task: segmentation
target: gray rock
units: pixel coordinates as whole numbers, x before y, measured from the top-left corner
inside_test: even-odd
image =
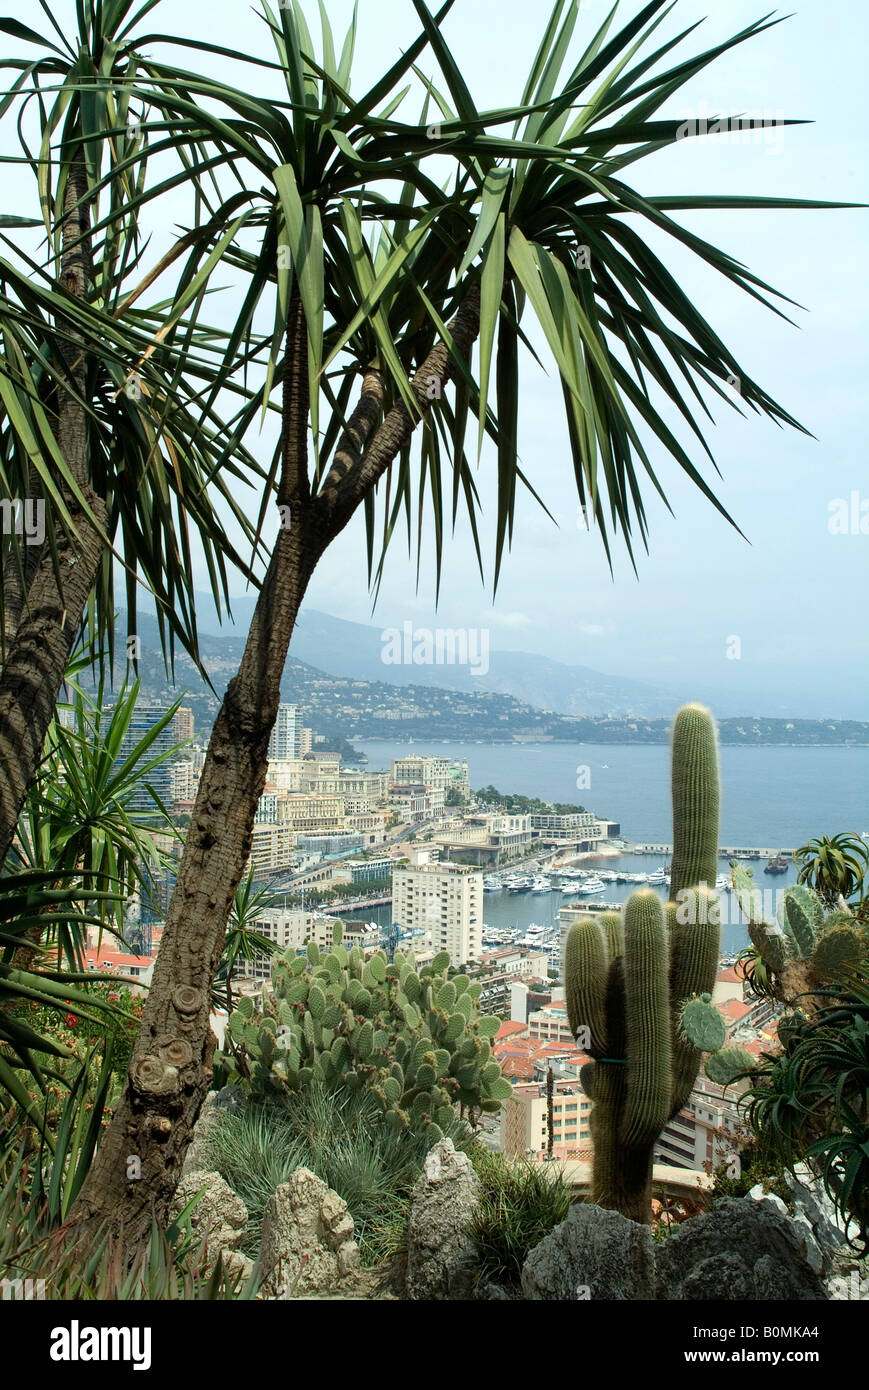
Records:
[[[801,1208],[812,1228],[814,1236],[824,1254],[826,1270],[830,1268],[836,1253],[846,1244],[847,1234],[838,1217],[833,1204],[820,1182],[805,1165],[798,1165],[795,1173],[786,1173],[786,1181],[793,1192],[797,1210]]]
[[[354,1239],[354,1224],[344,1201],[310,1170],[300,1167],[272,1195],[264,1217],[259,1261],[266,1291],[286,1297],[318,1296],[322,1294],[340,1295],[341,1288],[355,1278],[360,1268],[359,1251]]]
[[[758,1183],[749,1191],[747,1195],[749,1199],[768,1202],[774,1206],[780,1213],[786,1217],[790,1215],[787,1205],[778,1195],[765,1190],[762,1183]]]
[[[669,1238],[658,1247],[656,1254],[657,1297],[662,1300],[702,1299],[717,1300],[778,1300],[819,1301],[829,1299],[829,1292],[806,1259],[795,1223],[771,1202],[726,1199],[716,1203],[709,1212],[683,1222]]]
[[[209,1091],[204,1100],[182,1166],[182,1179],[192,1173],[210,1169],[211,1151],[210,1139],[219,1120],[219,1110],[216,1103],[216,1093]]]
[[[586,1203],[573,1203],[567,1219],[553,1230],[527,1257],[522,1272],[522,1291],[525,1298],[531,1300],[651,1300],[655,1298],[655,1273],[654,1244],[650,1228],[632,1221],[616,1212]]]
[[[446,1137],[430,1150],[411,1197],[407,1231],[407,1259],[406,1282],[407,1296],[412,1300],[466,1299],[472,1296],[477,1251],[469,1230],[481,1199],[481,1185],[467,1156],[454,1148],[452,1140]]]
[[[235,1250],[243,1240],[247,1224],[247,1211],[243,1202],[232,1190],[218,1172],[199,1170],[184,1174],[176,1190],[170,1210],[173,1220],[201,1189],[205,1190],[193,1209],[190,1218],[191,1228],[200,1237],[206,1237],[206,1260],[209,1268],[213,1268],[222,1252]]]
[[[813,1226],[806,1213],[805,1209],[801,1203],[797,1203],[793,1217],[791,1218],[793,1227],[798,1237],[802,1254],[814,1272],[820,1275],[824,1274],[828,1271],[831,1262],[825,1255],[815,1237]]]
[[[831,1276],[827,1285],[831,1299],[838,1301],[845,1300],[869,1301],[869,1268],[865,1260],[859,1260],[849,1250],[841,1252],[834,1257]]]
[[[688,1271],[682,1282],[680,1297],[686,1300],[703,1301],[745,1301],[755,1296],[755,1284],[750,1272],[738,1255],[726,1251],[701,1260]]]
[[[214,1105],[219,1109],[227,1110],[231,1113],[241,1113],[246,1107],[246,1099],[239,1086],[225,1086],[216,1092],[210,1093]]]

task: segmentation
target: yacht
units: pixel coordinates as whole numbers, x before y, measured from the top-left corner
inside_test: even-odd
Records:
[[[647,883],[651,886],[663,886],[667,884],[669,880],[669,875],[667,870],[663,866],[650,874],[647,879]]]
[[[521,893],[530,891],[532,884],[531,878],[519,876],[513,883],[509,885],[508,890],[511,893]]]
[[[496,875],[484,875],[483,880],[483,888],[484,892],[500,891],[503,887],[502,879]]]
[[[547,893],[552,891],[550,882],[542,875],[538,875],[532,880],[531,893]]]
[[[605,890],[605,885],[602,879],[595,874],[588,878],[580,885],[579,890],[583,895],[587,895],[600,892]]]
[[[719,891],[723,891],[729,889],[731,886],[731,878],[727,875],[721,874],[717,876],[715,887]]]
[[[561,884],[560,891],[563,897],[579,894],[583,891],[583,887],[581,883],[568,881]]]

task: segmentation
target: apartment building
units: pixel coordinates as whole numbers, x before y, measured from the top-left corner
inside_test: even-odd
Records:
[[[529,1013],[527,1019],[530,1037],[539,1041],[556,1043],[562,1045],[575,1046],[576,1041],[570,1029],[562,990],[555,993],[561,993],[561,998],[553,997],[553,1002],[535,1011]]]
[[[175,761],[171,766],[171,799],[173,803],[189,803],[194,801],[197,793],[200,779],[200,770],[196,769],[192,760]]]
[[[424,930],[426,943],[435,951],[446,950],[455,966],[479,960],[482,950],[482,913],[483,893],[482,874],[468,867],[447,861],[424,864],[418,867],[395,869],[393,876],[393,921],[405,930]]]
[[[296,834],[294,826],[288,823],[271,823],[267,822],[253,825],[250,861],[258,875],[279,869],[292,866],[296,842]]]
[[[546,978],[548,959],[546,953],[530,948],[526,949],[517,947],[482,952],[479,964],[466,971],[471,979],[481,985],[481,1003],[485,1013],[502,1013],[509,1010],[511,1001],[511,987],[517,980],[541,977]]]
[[[500,1117],[500,1146],[506,1157],[544,1158],[548,1144],[547,1086],[545,1082],[515,1085],[513,1097],[502,1106]],[[591,1144],[589,1121],[591,1106],[577,1079],[554,1080],[553,1089],[553,1156],[560,1159],[587,1157]]]
[[[278,715],[269,740],[268,755],[270,760],[298,759],[301,726],[296,705],[281,703],[278,708]]]
[[[174,742],[184,742],[194,739],[194,715],[192,709],[185,707],[180,707],[176,713],[173,720],[174,728]]]

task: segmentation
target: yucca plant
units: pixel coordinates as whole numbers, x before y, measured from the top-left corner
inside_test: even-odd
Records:
[[[190,188],[190,163],[207,170],[210,157],[157,118],[146,125],[132,90],[143,65],[134,31],[155,4],[123,0],[79,0],[72,29],[66,33],[47,4],[42,4],[43,33],[15,19],[0,18],[5,53],[0,65],[8,89],[0,102],[0,121],[16,154],[4,154],[3,163],[20,165],[32,172],[32,204],[0,219],[0,499],[45,509],[33,544],[6,525],[0,537],[0,767],[0,863],[6,854],[37,765],[82,614],[89,609],[94,656],[112,658],[117,560],[122,559],[130,633],[134,633],[139,582],[155,596],[163,650],[169,656],[177,637],[198,661],[191,553],[193,534],[201,544],[218,608],[227,594],[227,565],[252,573],[230,541],[224,517],[231,516],[245,538],[254,536],[238,497],[238,480],[262,475],[242,440],[231,436],[216,409],[203,406],[225,347],[219,329],[197,326],[210,272],[238,229],[233,220],[214,232],[207,196]],[[189,188],[190,228],[145,272],[144,263],[152,229],[167,221],[162,206]],[[8,55],[9,37],[25,52]],[[171,267],[177,267],[177,283],[166,285]]]
[[[50,726],[38,779],[29,790],[15,843],[0,881],[0,1087],[19,1104],[32,1124],[41,1124],[27,1085],[28,1077],[45,1091],[45,1074],[69,1085],[69,1077],[53,1068],[46,1057],[68,1062],[75,1054],[58,1036],[36,1030],[28,1011],[37,1004],[61,1018],[71,1011],[97,1027],[115,1012],[111,1002],[81,987],[96,980],[117,983],[117,977],[86,971],[84,947],[86,929],[107,930],[122,941],[129,896],[135,891],[148,892],[148,870],[167,861],[158,837],[174,832],[169,813],[148,781],[150,774],[174,755],[176,748],[154,751],[155,741],[176,713],[176,703],[125,751],[124,742],[134,715],[139,689],[137,681],[121,690],[111,707],[103,706],[104,685],[101,679],[92,697],[75,683],[83,658],[77,657],[67,672],[71,694]],[[149,792],[150,805],[139,803],[143,785]],[[71,716],[72,724],[61,723],[61,711]]]
[[[273,502],[281,519],[242,661],[217,717],[162,942],[128,1095],[118,1110],[81,1201],[88,1214],[138,1224],[146,1198],[164,1209],[210,1075],[209,999],[265,776],[281,676],[299,607],[320,558],[361,507],[368,525],[369,574],[377,583],[384,552],[403,513],[421,536],[428,508],[438,570],[448,516],[463,502],[477,536],[478,497],[465,439],[473,418],[476,449],[489,437],[497,454],[496,579],[511,536],[518,486],[530,486],[518,457],[519,365],[533,325],[541,330],[558,375],[577,499],[611,554],[612,537],[647,543],[644,486],[665,493],[647,449],[650,440],[723,511],[708,482],[655,403],[660,388],[709,459],[698,412],[709,410],[703,393],[799,429],[720,339],[643,234],[653,228],[721,273],[728,284],[776,310],[775,291],[728,255],[678,223],[678,211],[829,206],[798,198],[639,195],[623,176],[630,165],[693,134],[689,124],[657,114],[679,89],[719,57],[779,22],[760,19],[721,44],[670,65],[672,52],[694,26],[663,40],[654,37],[672,6],[653,0],[615,32],[615,8],[568,60],[581,10],[576,0],[558,0],[516,106],[480,112],[441,31],[454,0],[432,12],[414,0],[422,31],[396,62],[360,97],[352,93],[355,20],[339,51],[322,8],[322,41],[315,46],[300,3],[261,10],[276,52],[231,86],[153,58],[123,88],[171,125],[181,145],[195,139],[208,165],[208,181],[190,172],[214,212],[215,267],[239,273],[242,300],[207,407],[255,361],[262,379],[232,418],[232,447],[279,402],[281,429],[261,501],[257,535]],[[182,1033],[188,1062],[169,1090],[163,1061],[144,1040]],[[424,97],[418,119],[398,120],[406,80],[416,76]],[[134,1141],[148,1181],[127,1183],[121,1156]],[[438,62],[445,92],[417,67],[425,50]],[[752,129],[765,122],[737,119],[722,129]],[[231,194],[215,197],[211,177],[220,186],[232,175]],[[194,52],[219,52],[202,41]]]
[[[234,904],[229,918],[222,956],[217,970],[213,1000],[216,1006],[226,1009],[228,1016],[233,1011],[232,982],[239,962],[251,963],[264,955],[269,958],[279,952],[280,948],[276,941],[256,930],[255,923],[260,915],[284,899],[282,895],[277,895],[267,885],[257,887],[254,866],[252,865],[236,890]]]
[[[256,1298],[260,1281],[255,1268],[246,1283],[239,1274],[230,1274],[208,1260],[207,1236],[196,1236],[189,1220],[198,1198],[194,1198],[176,1218],[165,1227],[152,1220],[140,1241],[126,1246],[106,1228],[87,1232],[62,1219],[61,1208],[47,1199],[41,1174],[20,1147],[8,1146],[0,1154],[0,1274],[7,1299],[37,1295],[49,1299],[85,1301],[246,1300]]]

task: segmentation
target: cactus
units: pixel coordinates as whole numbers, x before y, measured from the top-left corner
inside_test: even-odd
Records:
[[[739,1047],[720,1048],[706,1060],[705,1069],[707,1077],[716,1084],[726,1088],[755,1068],[755,1060],[750,1053]]]
[[[800,1003],[810,1016],[823,1004],[824,989],[841,978],[842,973],[866,957],[869,946],[858,918],[846,908],[837,908],[828,914],[816,892],[803,885],[791,886],[784,891],[777,913],[776,925],[769,922],[762,916],[760,891],[754,885],[751,871],[733,861],[732,865],[734,886],[740,907],[748,922],[748,931],[755,953],[762,960],[771,976],[768,993],[793,1010]]]
[[[337,924],[331,950],[323,952],[311,943],[300,957],[289,951],[273,958],[271,988],[264,991],[259,1009],[250,997],[242,997],[228,1023],[229,1047],[217,1060],[224,1079],[244,1085],[256,1099],[277,1100],[315,1081],[333,1086],[368,1087],[381,1105],[389,1126],[400,1131],[414,1124],[433,1143],[468,1111],[473,1122],[481,1112],[495,1113],[512,1092],[491,1052],[490,1040],[501,1025],[498,1017],[482,1015],[479,1002],[480,986],[463,975],[449,976],[449,956],[443,951],[418,972],[412,952],[397,952],[391,964],[380,951],[366,959],[356,946],[347,952]]]
[[[857,965],[861,958],[866,952],[866,944],[861,934],[854,926],[839,922],[826,931],[817,944],[813,956],[813,965],[820,977],[832,981]]]
[[[674,722],[672,756],[674,850],[671,871],[671,902],[664,907],[648,888],[632,894],[621,913],[580,921],[569,932],[565,957],[565,998],[572,1034],[591,1039],[586,1049],[593,1060],[583,1065],[579,1080],[592,1101],[591,1130],[595,1147],[591,1199],[642,1223],[650,1221],[653,1146],[665,1125],[684,1105],[698,1072],[702,1052],[683,1027],[686,1009],[690,1020],[707,1005],[718,967],[720,927],[714,885],[717,869],[719,785],[715,729],[710,714],[694,704],[680,709]]]
[[[710,994],[705,994],[685,1002],[681,1015],[681,1025],[683,1033],[699,1050],[709,1052],[716,1051],[723,1046],[726,1035],[726,1028],[720,1013],[712,1004]]]

